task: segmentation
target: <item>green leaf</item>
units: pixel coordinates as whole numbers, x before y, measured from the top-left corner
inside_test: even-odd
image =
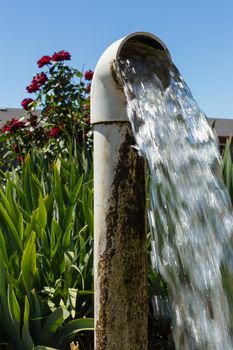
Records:
[[[78,292],[78,290],[74,288],[68,288],[68,295],[70,307],[71,313],[72,318],[75,318],[76,308],[76,303]]]
[[[35,347],[34,350],[58,350],[60,349],[54,348],[53,348],[45,346],[43,346],[39,345]]]
[[[30,209],[35,209],[37,207],[39,192],[40,194],[40,188],[39,190],[36,182],[35,182],[33,177],[32,176],[31,171],[29,175],[30,176],[29,181],[30,186],[30,190],[31,194],[30,193],[31,198],[32,208]]]
[[[50,314],[44,324],[42,331],[44,341],[49,341],[47,340],[51,339],[58,329],[70,315],[69,311],[61,307],[58,307],[55,311]]]
[[[11,217],[12,221],[16,227],[18,220],[18,215],[19,213],[17,209],[17,213],[14,207],[12,207],[12,206],[6,195],[4,194],[2,190],[0,190],[0,195],[1,197],[6,210],[9,216]],[[11,194],[12,196],[12,193]]]
[[[89,330],[94,331],[94,319],[90,318],[81,318],[79,319],[73,320],[68,323],[58,332],[57,336],[53,339],[53,344],[57,344],[59,347],[63,349],[66,344],[73,339],[76,334],[81,331]]]
[[[29,302],[27,296],[25,296],[25,305],[24,312],[24,316],[23,321],[24,319],[24,324],[29,330],[29,319],[30,309]]]
[[[72,197],[71,198],[73,203],[75,203],[80,192],[81,187],[83,182],[83,175],[81,175],[72,193]]]
[[[85,219],[85,220],[92,235],[93,237],[94,231],[94,220],[92,206],[92,191],[88,190],[87,186],[84,186],[83,190],[82,201],[82,207]]]
[[[40,180],[35,173],[33,173],[31,174],[31,178],[32,178],[40,193],[42,195],[43,192],[42,181],[40,181]]]
[[[70,205],[66,208],[65,215],[63,222],[62,227],[65,228],[70,225],[73,221],[73,216],[74,218],[76,204],[72,204]]]
[[[54,191],[54,195],[59,212],[59,218],[62,220],[59,222],[62,222],[64,218],[65,207],[64,202],[62,187],[62,184],[60,174],[56,165],[55,163],[54,165],[54,184],[55,182]]]
[[[20,240],[23,241],[24,239],[24,229],[23,216],[22,212],[19,212],[18,220],[19,234]]]
[[[39,229],[39,233],[40,232],[45,229],[47,222],[47,212],[43,197],[40,194],[39,199],[39,204],[37,214],[37,221]]]
[[[6,246],[6,242],[1,229],[0,230],[0,248],[3,260],[7,267],[8,265],[9,267],[9,262],[7,250]]]
[[[59,224],[56,220],[55,218],[52,219],[51,232],[50,245],[51,255],[50,255],[52,259],[52,252],[53,252],[55,247],[58,242],[60,242],[60,237],[62,236],[62,232],[61,228]]]
[[[74,215],[75,211],[76,204],[78,196],[79,195],[83,180],[83,176],[81,176],[76,185],[71,195],[70,200],[70,205],[67,207],[64,219],[64,222],[63,227],[66,228],[73,220]]]
[[[94,295],[94,291],[92,290],[81,290],[83,291],[78,291],[78,295]]]
[[[27,211],[31,212],[34,209],[32,199],[31,192],[30,173],[30,158],[28,155],[24,162],[22,178],[23,183],[23,187],[25,195],[25,203],[24,207]]]
[[[29,217],[27,226],[26,227],[24,235],[26,237],[30,237],[32,231],[35,231],[36,227],[36,223],[35,225],[37,213],[36,211],[33,211]]]
[[[24,315],[23,319],[22,338],[22,342],[25,350],[29,350],[33,349],[34,343],[33,345],[33,340],[32,340],[29,328],[29,319],[30,309],[29,302],[27,296],[25,296],[25,300]]]
[[[8,289],[7,298],[10,315],[13,323],[15,332],[16,332],[15,335],[17,339],[17,341],[20,340],[20,327],[21,317],[20,308],[16,297],[13,289],[11,285],[8,285]],[[20,342],[21,344],[21,341]]]
[[[65,252],[64,253],[64,257],[61,264],[60,269],[61,273],[65,273],[65,274],[67,277],[66,282],[71,277],[70,273],[71,265],[73,264],[74,258],[74,252],[72,251],[67,251]]]
[[[28,293],[28,297],[30,301],[30,308],[31,308],[30,312],[31,316],[30,325],[31,334],[33,334],[33,339],[36,344],[40,343],[42,338],[41,323],[41,315],[43,314],[42,307],[40,300],[36,293],[33,291]]]
[[[17,181],[17,179],[15,183],[12,178],[8,178],[7,181],[8,179],[8,185],[9,183],[12,187],[13,188],[14,188],[19,196],[20,199],[23,200],[24,200],[26,195],[25,194],[25,193],[22,188],[22,185],[20,186],[16,183]]]
[[[34,284],[34,281],[36,273],[36,249],[35,242],[36,236],[35,232],[32,232],[30,237],[23,252],[23,258],[22,256],[21,266],[23,281],[26,289],[29,291],[33,288]]]
[[[9,229],[9,233],[10,233],[13,240],[15,244],[15,246],[19,254],[22,254],[22,244],[20,238],[18,234],[18,232],[11,219],[7,212],[4,208],[1,202],[0,204],[0,212],[2,216],[2,217],[5,221]],[[10,240],[10,237],[9,238]]]
[[[71,240],[71,232],[73,228],[73,222],[71,222],[66,229],[65,234],[64,234],[62,242],[62,246],[64,250],[68,250],[70,248]]]
[[[8,306],[7,297],[6,284],[6,280],[4,266],[3,260],[1,252],[0,253],[0,274],[1,278],[0,289],[0,303],[3,309],[4,314],[1,316],[4,317],[4,324],[8,330],[10,330],[12,326],[12,322]]]
[[[233,171],[231,153],[231,138],[227,140],[226,145],[224,151],[223,159],[222,170],[224,181],[226,185],[230,195],[232,202],[233,200]]]

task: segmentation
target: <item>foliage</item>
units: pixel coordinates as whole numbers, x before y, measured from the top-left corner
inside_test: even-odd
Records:
[[[93,334],[89,330],[93,330],[93,229],[92,138],[89,121],[90,105],[89,94],[93,72],[90,70],[84,73],[64,63],[70,59],[70,54],[64,50],[49,56],[44,56],[37,62],[39,68],[46,67],[45,71],[37,74],[27,88],[28,93],[34,93],[36,97],[24,99],[21,104],[25,111],[21,119],[13,119],[3,125],[0,135],[0,164],[1,172],[0,197],[0,267],[1,271],[0,292],[0,348],[13,349],[47,349],[54,348],[65,349],[72,340],[80,343],[80,349],[89,349],[93,342]]]
[[[233,202],[233,172],[232,153],[232,140],[233,139],[229,138],[226,143],[223,154],[222,171],[224,181],[228,190],[231,200],[232,204]]]
[[[37,62],[39,69],[43,67],[44,71],[37,74],[33,77],[32,81],[27,87],[28,93],[35,94],[35,98],[25,98],[21,104],[25,111],[21,119],[13,119],[9,121],[2,127],[0,135],[1,162],[0,166],[8,168],[9,162],[13,160],[15,165],[23,161],[27,153],[33,149],[40,150],[49,159],[55,159],[57,154],[67,155],[78,146],[85,144],[86,148],[91,148],[92,138],[90,123],[90,100],[89,96],[92,76],[93,72],[89,70],[83,74],[80,70],[70,67],[65,61],[70,60],[70,54],[65,51],[60,51],[51,56],[44,56]]]
[[[31,156],[27,156],[22,166],[22,172],[18,173],[5,174],[5,181],[0,188],[0,274],[1,278],[0,289],[0,343],[11,343],[15,349],[31,349],[35,345],[41,345],[64,349],[70,341],[77,339],[78,332],[82,332],[86,329],[93,329],[93,224],[92,197],[93,191],[91,162],[87,162],[88,157],[81,153],[78,160],[71,156],[66,160],[59,158],[51,163],[39,153],[34,152]]]

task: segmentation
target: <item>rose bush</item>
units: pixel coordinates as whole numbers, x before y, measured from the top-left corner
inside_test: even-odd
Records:
[[[59,154],[64,155],[84,147],[90,151],[92,143],[92,135],[90,125],[90,95],[91,82],[93,74],[91,70],[84,72],[69,66],[66,61],[70,61],[71,57],[69,52],[63,50],[56,52],[51,56],[47,55],[40,58],[37,62],[38,68],[43,68],[43,71],[35,75],[26,89],[29,94],[34,94],[34,98],[29,97],[24,99],[21,104],[25,112],[20,119],[12,119],[3,125],[0,135],[2,164],[9,165],[9,160],[16,162],[22,162],[28,152],[35,148],[41,150],[45,155],[52,160]]]

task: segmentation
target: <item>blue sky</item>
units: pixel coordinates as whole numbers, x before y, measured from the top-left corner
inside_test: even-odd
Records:
[[[173,60],[191,89],[202,110],[210,117],[233,118],[233,0],[127,0],[91,0],[87,1],[71,0],[0,0],[0,41],[1,45],[0,64],[0,108],[9,107],[19,107],[22,99],[29,96],[26,92],[25,88],[38,71],[36,63],[41,56],[63,49],[71,52],[72,56],[71,65],[81,69],[84,63],[87,69],[94,68],[98,59],[107,46],[116,40],[134,31],[148,31],[158,36],[164,41],[172,55]]]

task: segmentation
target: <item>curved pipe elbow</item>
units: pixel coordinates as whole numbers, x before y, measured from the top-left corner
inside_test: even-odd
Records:
[[[135,32],[115,42],[106,49],[100,58],[95,69],[91,89],[91,124],[118,122],[128,122],[128,119],[125,106],[126,103],[124,94],[122,90],[117,84],[114,74],[114,64],[118,58],[120,58],[123,50],[127,49],[127,45],[133,41],[134,45],[138,43],[144,43],[150,47],[164,50],[171,61],[171,57],[169,51],[162,41],[151,33],[143,32]]]

